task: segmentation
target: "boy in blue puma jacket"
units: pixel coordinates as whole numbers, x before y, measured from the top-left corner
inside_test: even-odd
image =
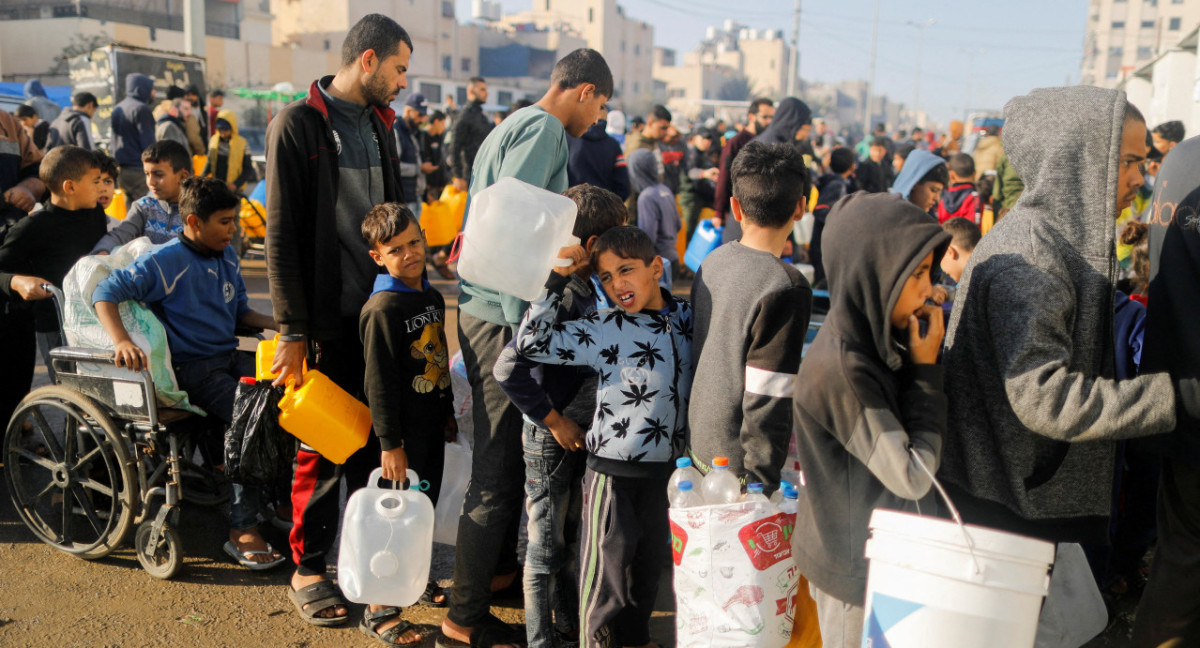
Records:
[[[666,484],[684,444],[688,401],[692,381],[691,348],[693,322],[690,305],[658,286],[664,269],[648,235],[634,226],[613,227],[598,238],[591,252],[592,264],[607,295],[618,306],[562,324],[555,323],[562,291],[574,267],[558,269],[547,285],[549,296],[532,303],[515,338],[520,355],[540,363],[589,366],[598,373],[597,406],[585,443],[588,454],[584,484],[581,588],[581,646],[640,646],[650,643],[648,622],[657,591],[659,575],[669,560]],[[604,534],[606,528],[621,528],[621,533]]]

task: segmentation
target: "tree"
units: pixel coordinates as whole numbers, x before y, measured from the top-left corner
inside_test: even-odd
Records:
[[[69,42],[63,49],[59,56],[55,58],[55,64],[45,73],[50,76],[67,76],[69,72],[69,59],[76,56],[89,53],[94,49],[113,43],[111,37],[104,35],[93,35],[73,34]]]
[[[744,75],[740,74],[725,81],[719,88],[717,92],[717,99],[723,101],[748,101],[755,96],[755,89],[749,78]]]

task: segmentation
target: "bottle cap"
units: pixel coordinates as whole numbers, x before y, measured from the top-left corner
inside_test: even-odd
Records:
[[[798,499],[798,489],[790,487],[785,489],[784,490],[784,497],[791,499]]]
[[[724,457],[718,456],[713,458],[713,466],[717,468],[727,468],[729,464],[728,458]]]
[[[681,481],[678,485],[679,491],[689,491],[693,489],[693,484],[690,480]]]
[[[759,483],[748,483],[747,488],[748,492],[754,492],[761,493],[763,490],[763,484]]]
[[[676,460],[675,464],[677,468],[681,468],[688,467],[692,465],[691,459],[687,457],[681,457]]]

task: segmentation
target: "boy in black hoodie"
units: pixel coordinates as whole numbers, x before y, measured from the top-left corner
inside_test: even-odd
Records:
[[[30,388],[35,364],[36,338],[43,337],[45,348],[59,346],[59,324],[54,305],[47,300],[32,307],[28,302],[50,299],[50,293],[42,288],[43,284],[61,285],[66,274],[78,259],[87,254],[106,231],[106,217],[96,206],[101,189],[101,171],[93,154],[79,147],[61,145],[48,153],[41,163],[39,175],[51,192],[50,207],[23,218],[9,231],[0,248],[0,291],[6,297],[2,316],[13,334],[4,339],[7,347],[0,365],[0,373],[7,388],[0,400],[0,419],[7,421],[17,403]]]
[[[857,193],[835,204],[824,234],[825,267],[832,291],[831,309],[797,376],[794,400],[795,437],[802,475],[792,552],[817,604],[822,641],[827,648],[859,647],[863,622],[867,569],[863,548],[868,535],[868,519],[874,507],[913,510],[914,501],[927,497],[932,482],[910,457],[910,447],[932,471],[938,466],[948,404],[943,391],[943,369],[935,364],[944,330],[939,308],[925,304],[932,292],[930,275],[948,246],[951,237],[917,207],[884,194]],[[922,320],[928,324],[926,333],[920,333]]]

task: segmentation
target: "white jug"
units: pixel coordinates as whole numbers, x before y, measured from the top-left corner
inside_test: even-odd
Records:
[[[434,508],[427,495],[415,489],[419,482],[416,472],[409,468],[407,475],[411,488],[407,490],[379,488],[375,485],[382,477],[382,469],[378,468],[371,472],[367,486],[354,492],[347,502],[342,525],[338,564],[338,581],[344,595],[351,602],[404,606],[415,604],[425,589],[430,573],[434,520]]]
[[[539,297],[553,267],[558,264],[557,254],[561,248],[579,242],[572,234],[578,208],[571,199],[507,176],[472,197],[463,234],[461,253],[458,263],[458,274],[472,283],[529,301]]]

